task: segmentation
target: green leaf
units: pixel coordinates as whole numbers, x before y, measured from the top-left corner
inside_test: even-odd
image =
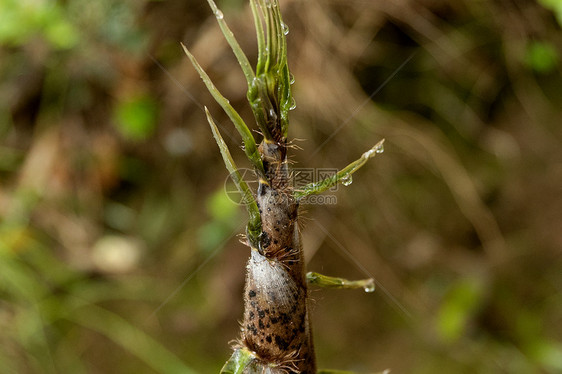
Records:
[[[255,77],[255,75],[251,67],[247,57],[244,53],[232,32],[224,20],[224,16],[221,10],[217,6],[213,0],[207,0],[215,16],[223,34],[230,46],[237,59],[246,78],[248,84],[249,86]]]
[[[249,187],[242,177],[233,159],[227,146],[211,116],[206,107],[205,109],[207,118],[215,139],[218,145],[226,167],[230,174],[230,176],[235,183],[237,188],[244,198],[244,202],[250,218],[247,228],[248,239],[253,246],[257,245],[259,236],[261,232],[261,218],[257,204]],[[226,193],[222,195],[226,197]]]
[[[291,83],[291,78],[287,64],[286,34],[288,30],[287,26],[283,23],[279,9],[279,4],[277,0],[252,0],[251,4],[257,36],[258,48],[258,59],[256,69],[256,78],[249,84],[247,96],[258,125],[265,138],[269,140],[279,141],[287,137],[289,111],[295,107],[290,87]]]
[[[342,182],[346,186],[352,183],[352,174],[359,169],[371,158],[378,154],[382,153],[384,150],[384,139],[383,139],[370,149],[364,153],[359,159],[353,162],[337,173],[336,174],[321,181],[308,184],[302,188],[294,191],[294,197],[298,200],[310,195],[320,193],[334,186],[339,182]]]
[[[374,279],[370,278],[369,279],[357,280],[353,281],[342,278],[328,276],[313,272],[308,272],[306,275],[307,282],[312,285],[315,285],[326,288],[345,289],[354,289],[361,288],[365,290],[365,292],[373,292],[375,289],[375,284]]]
[[[235,126],[243,140],[245,153],[250,161],[261,176],[265,175],[263,165],[254,137],[238,112],[233,108],[228,99],[225,98],[216,87],[207,74],[184,44],[181,44],[184,51],[197,71],[212,96],[223,109]]]
[[[242,374],[247,367],[255,360],[255,356],[249,351],[245,349],[237,349],[225,364],[221,370],[219,374]]]

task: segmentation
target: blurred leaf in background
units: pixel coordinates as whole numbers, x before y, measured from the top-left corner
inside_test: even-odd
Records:
[[[137,95],[118,103],[116,107],[115,116],[115,120],[119,131],[126,139],[136,141],[148,139],[153,135],[156,129],[157,119],[157,104],[149,95]]]
[[[554,71],[560,63],[560,57],[558,51],[552,43],[535,41],[527,46],[524,60],[528,67],[539,73],[549,73]]]
[[[78,31],[68,19],[68,15],[63,6],[55,2],[24,0],[20,1],[16,0],[5,0],[0,3],[0,44],[15,46],[26,44],[33,38],[42,37],[55,49],[68,49],[76,46],[79,42],[79,36]]]
[[[450,289],[441,305],[441,308],[436,318],[438,332],[445,341],[453,342],[468,332],[468,325],[470,321],[478,313],[478,308],[483,302],[482,298],[485,287],[482,281],[475,279],[459,279]]]
[[[538,2],[543,6],[548,9],[552,11],[556,17],[556,18],[558,22],[562,27],[562,1],[560,0],[539,0]]]

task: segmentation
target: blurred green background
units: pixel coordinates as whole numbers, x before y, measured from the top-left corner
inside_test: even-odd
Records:
[[[304,206],[303,235],[310,270],[356,279],[374,275],[379,286],[373,295],[358,291],[312,290],[313,321],[319,366],[367,373],[389,368],[395,373],[562,373],[562,152],[561,1],[463,1],[281,0],[284,19],[288,25],[289,63],[296,80],[293,88],[298,107],[292,113],[290,135],[301,149],[291,151],[296,167],[326,168],[343,167],[384,137],[386,150],[355,175],[352,186],[338,188],[336,204]],[[230,354],[229,343],[238,336],[245,261],[250,251],[238,241],[246,220],[245,211],[228,200],[224,187],[227,174],[201,108],[205,104],[212,111],[240,167],[247,167],[236,131],[209,95],[178,45],[184,42],[249,124],[254,122],[245,101],[245,81],[204,0],[0,0],[0,373],[216,373]],[[244,49],[255,60],[255,35],[245,0],[218,2]]]

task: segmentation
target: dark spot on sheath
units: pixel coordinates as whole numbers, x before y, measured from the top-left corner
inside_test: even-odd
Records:
[[[275,343],[282,351],[286,351],[288,348],[289,344],[282,338],[278,335],[276,335],[275,338]]]
[[[256,292],[254,290],[250,290],[248,293],[249,297],[254,297],[256,296]]]
[[[258,310],[259,319],[260,318],[264,318],[265,316],[265,311],[260,309],[261,310]]]
[[[291,316],[289,314],[285,313],[281,313],[280,315],[282,323],[285,324],[287,324],[291,322]]]
[[[253,311],[250,311],[249,315],[250,319],[253,319],[255,315]]]
[[[269,334],[265,339],[267,342],[271,343],[272,342],[272,338]]]
[[[258,323],[258,326],[260,330],[264,330],[265,328],[265,326],[262,320],[260,319]]]
[[[254,336],[257,335],[258,331],[254,324],[248,324],[247,326],[247,330],[249,330]]]
[[[263,248],[267,248],[271,243],[271,237],[266,233],[268,232],[263,232],[261,235],[261,244]]]
[[[279,322],[278,318],[272,317],[271,319],[271,323],[273,324],[277,324]]]

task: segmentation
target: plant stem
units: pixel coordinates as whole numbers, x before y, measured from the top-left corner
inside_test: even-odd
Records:
[[[350,181],[351,175],[377,153],[382,152],[382,141],[332,177],[320,182],[306,186],[303,190],[295,191],[292,186],[287,158],[288,113],[294,106],[290,88],[291,79],[287,63],[286,28],[281,19],[278,0],[249,0],[257,30],[258,58],[255,74],[246,57],[213,0],[207,0],[248,81],[247,97],[263,137],[258,147],[251,132],[240,116],[215,86],[191,53],[182,45],[187,55],[215,99],[227,113],[242,137],[248,159],[252,162],[259,180],[258,189],[255,198],[241,175],[209,112],[205,108],[208,120],[226,166],[241,193],[245,196],[250,219],[247,229],[247,244],[251,249],[247,267],[244,295],[244,315],[241,335],[234,352],[220,372],[226,374],[261,374],[316,373],[316,362],[309,316],[307,278],[310,283],[333,288],[364,288],[368,293],[374,290],[373,279],[353,281],[311,273],[306,277],[298,220],[299,199],[308,195],[322,192],[340,181]]]

